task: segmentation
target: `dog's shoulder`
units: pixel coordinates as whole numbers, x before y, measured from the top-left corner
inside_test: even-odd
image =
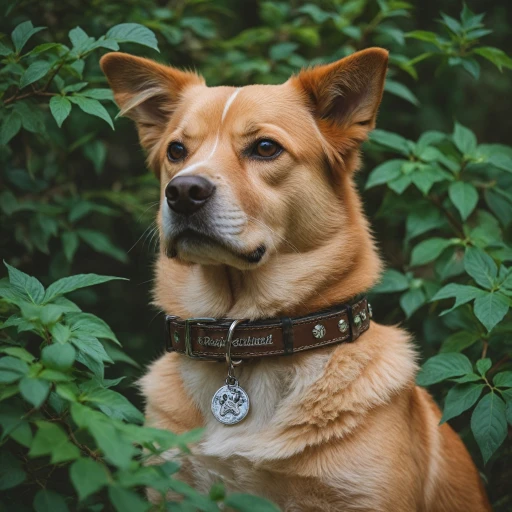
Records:
[[[176,433],[181,433],[204,425],[203,417],[184,387],[179,365],[179,355],[175,353],[168,353],[163,356],[153,363],[146,374],[139,382],[140,388],[146,400],[146,422],[153,427],[170,430]]]

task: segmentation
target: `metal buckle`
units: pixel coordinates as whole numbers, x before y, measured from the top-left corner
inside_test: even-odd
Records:
[[[171,338],[171,332],[170,328],[171,324],[171,321],[177,319],[178,317],[174,315],[166,315],[165,318],[165,331],[166,335],[165,340],[165,350],[168,352],[173,352],[173,350]]]
[[[192,353],[191,332],[191,324],[196,322],[199,326],[202,323],[213,323],[217,322],[217,319],[208,317],[197,317],[193,318],[189,318],[185,320],[185,348],[186,352],[185,352],[187,356],[192,358],[199,359],[212,360],[206,357],[197,356]]]

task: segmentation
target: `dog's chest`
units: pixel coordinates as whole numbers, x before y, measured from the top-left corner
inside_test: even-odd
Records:
[[[204,416],[206,427],[203,440],[185,464],[187,476],[195,486],[207,493],[215,482],[223,481],[228,491],[248,493],[266,497],[278,503],[282,510],[296,512],[370,510],[386,510],[381,507],[382,476],[375,473],[369,474],[359,458],[356,462],[340,459],[331,462],[317,451],[305,450],[302,438],[287,442],[284,435],[292,410],[322,373],[329,355],[325,353],[304,359],[304,364],[287,365],[286,361],[250,366],[238,371],[238,379],[251,398],[251,410],[246,419],[237,425],[227,426],[217,422],[209,409],[212,396],[225,379],[225,367],[221,364],[208,364],[200,366],[195,362],[185,361],[181,374],[186,376],[186,389]],[[290,447],[294,442],[299,447],[294,455]],[[365,482],[364,490],[360,482]]]

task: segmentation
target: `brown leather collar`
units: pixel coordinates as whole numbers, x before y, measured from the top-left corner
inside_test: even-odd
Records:
[[[364,297],[353,303],[339,305],[328,310],[302,317],[271,319],[266,321],[244,322],[237,325],[232,339],[231,355],[233,359],[248,359],[269,356],[289,355],[306,350],[329,345],[354,341],[369,328],[371,312],[367,299]],[[166,351],[182,353],[197,359],[216,360],[225,360],[227,334],[232,321],[227,319],[199,318],[182,319],[166,315]]]

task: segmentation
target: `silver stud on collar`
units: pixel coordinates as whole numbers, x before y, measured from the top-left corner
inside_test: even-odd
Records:
[[[180,341],[179,333],[176,330],[174,333],[174,339],[175,343],[179,343]]]
[[[348,328],[349,328],[348,324],[344,319],[340,319],[338,323],[338,327],[339,331],[343,333],[347,332]]]
[[[370,303],[368,303],[368,311],[370,319],[373,317],[373,311],[372,307]]]
[[[326,331],[325,327],[321,324],[316,324],[312,331],[314,337],[318,339],[320,339],[324,337],[326,333]]]
[[[367,316],[366,312],[363,310],[362,312],[361,310],[359,317],[360,315],[360,317],[363,322],[366,320]]]
[[[356,327],[356,328],[360,328],[361,324],[362,324],[362,320],[360,315],[356,315],[354,318],[354,323]]]

